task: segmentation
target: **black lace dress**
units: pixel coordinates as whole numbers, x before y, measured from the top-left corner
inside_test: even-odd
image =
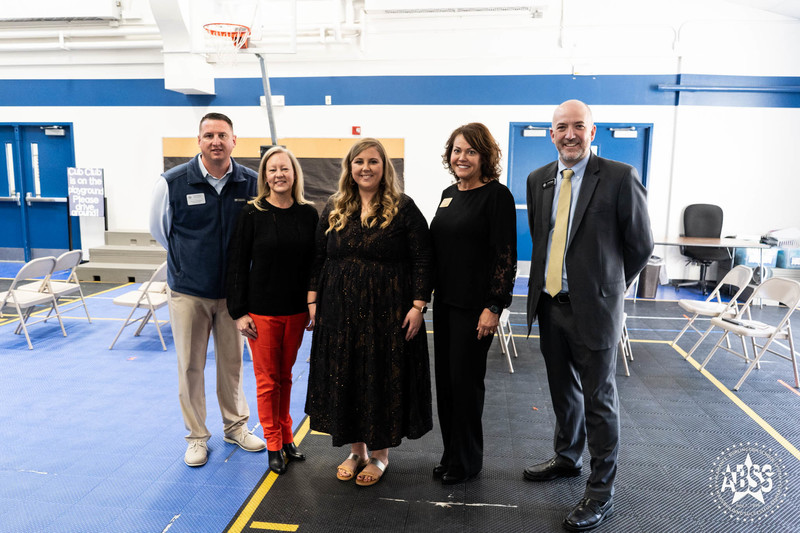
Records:
[[[331,434],[334,446],[363,441],[373,450],[397,446],[404,437],[419,438],[432,429],[431,388],[427,336],[424,325],[411,341],[406,341],[402,324],[415,299],[430,301],[432,255],[429,232],[425,218],[411,199],[403,194],[397,214],[387,228],[364,228],[357,212],[342,230],[326,233],[331,203],[326,206],[317,229],[316,256],[310,288],[317,291],[317,311],[311,351],[309,385],[305,409],[312,429]]]

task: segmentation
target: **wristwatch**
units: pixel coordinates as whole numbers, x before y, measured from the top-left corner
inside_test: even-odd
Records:
[[[412,307],[417,310],[424,315],[427,311],[428,310],[427,306],[422,306],[422,307],[415,305],[417,304],[412,304]]]
[[[501,310],[497,305],[493,304],[488,307],[488,309],[493,313],[499,315],[501,314]]]

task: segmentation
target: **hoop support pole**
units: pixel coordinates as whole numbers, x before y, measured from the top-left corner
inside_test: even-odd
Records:
[[[258,57],[260,64],[262,76],[262,80],[267,110],[271,140],[273,146],[277,146],[277,135],[274,120],[271,98],[271,92],[265,59],[262,54],[259,53],[255,55]]]

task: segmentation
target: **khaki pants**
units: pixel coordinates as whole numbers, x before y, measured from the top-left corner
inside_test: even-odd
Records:
[[[176,347],[178,365],[179,399],[186,429],[191,433],[185,438],[208,440],[211,435],[205,424],[206,410],[204,373],[209,334],[213,332],[217,379],[217,395],[226,435],[232,435],[239,426],[246,424],[249,417],[249,409],[243,391],[243,367],[242,356],[243,340],[227,310],[225,299],[206,299],[169,290],[169,310],[174,342]]]

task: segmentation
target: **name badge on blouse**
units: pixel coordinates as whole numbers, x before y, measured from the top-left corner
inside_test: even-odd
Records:
[[[196,193],[192,194],[187,194],[186,196],[187,204],[191,206],[192,205],[201,205],[206,203],[205,197],[204,193]]]
[[[452,200],[452,197],[447,197],[449,198],[444,198],[441,202],[439,206],[439,208],[445,208],[449,206]]]

